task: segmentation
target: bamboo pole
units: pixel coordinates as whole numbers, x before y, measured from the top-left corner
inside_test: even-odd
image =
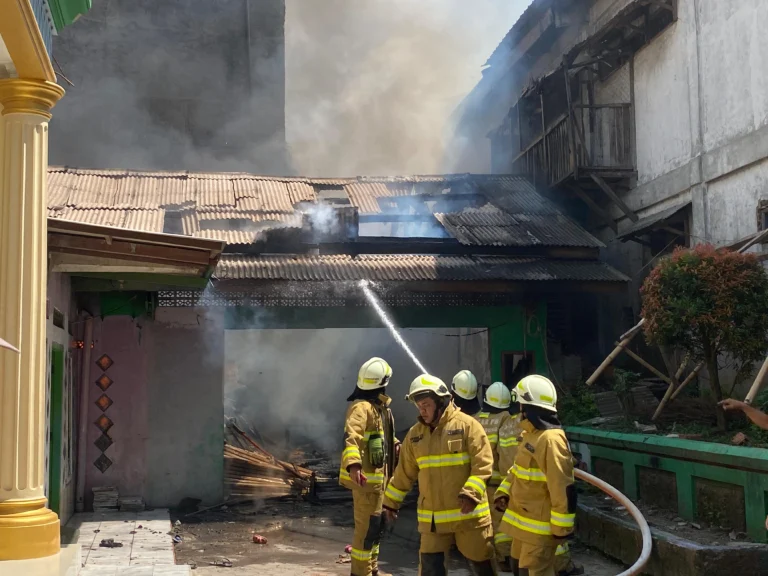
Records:
[[[670,401],[676,399],[685,387],[692,382],[704,366],[706,364],[703,362],[698,363],[693,370],[680,385],[671,396]]]
[[[670,378],[645,360],[630,349],[626,349],[625,352],[629,356],[644,367],[669,384],[669,386],[674,388],[674,382]]]
[[[593,384],[615,359],[629,344],[632,340],[639,332],[644,324],[645,320],[641,318],[640,322],[631,329],[622,335],[619,342],[611,353],[606,358],[590,377],[587,379],[586,384],[590,386]]]
[[[763,384],[768,373],[768,356],[763,363],[745,399],[745,403],[751,405],[755,398],[759,392]]]

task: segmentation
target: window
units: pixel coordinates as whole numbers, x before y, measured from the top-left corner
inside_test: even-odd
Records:
[[[757,232],[768,230],[768,200],[764,199],[760,199],[758,203],[757,212]],[[768,244],[768,239],[762,243],[764,244]]]
[[[535,373],[535,360],[534,353],[530,351],[517,351],[513,352],[502,352],[502,381],[511,389],[525,376]]]
[[[183,225],[180,211],[174,211],[166,210],[164,216],[163,234],[183,235]]]
[[[316,188],[316,194],[319,201],[327,204],[338,205],[351,205],[349,197],[343,187],[322,187],[320,188]]]

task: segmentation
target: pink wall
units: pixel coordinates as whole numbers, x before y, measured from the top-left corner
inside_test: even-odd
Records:
[[[148,342],[142,326],[147,320],[121,316],[111,316],[102,320],[97,317],[94,321],[94,347],[92,352],[89,385],[88,435],[86,473],[86,507],[90,508],[92,500],[92,486],[116,485],[121,495],[144,495],[147,476],[146,454],[148,438],[147,352]],[[101,436],[101,431],[94,423],[104,413],[114,423],[107,433],[114,442],[104,453],[112,462],[111,466],[103,473],[93,464],[102,453],[93,443]],[[105,373],[114,381],[105,393],[114,403],[104,412],[94,403],[102,395],[102,391],[95,383]],[[105,372],[95,364],[104,353],[113,360],[113,365]]]

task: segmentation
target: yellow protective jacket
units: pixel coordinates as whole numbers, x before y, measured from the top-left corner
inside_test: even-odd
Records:
[[[509,503],[499,529],[517,540],[536,545],[554,545],[553,537],[564,537],[573,532],[575,519],[576,503],[573,469],[573,458],[563,429],[536,430],[528,420],[522,420],[523,431],[515,462],[507,477],[497,490],[496,497],[509,495]]]
[[[506,475],[508,468],[504,469],[500,468],[500,430],[511,417],[507,411],[497,413],[493,414],[486,412],[481,412],[478,416],[478,420],[483,427],[487,435],[493,451],[494,464],[492,476],[487,485],[498,486]]]
[[[344,449],[342,453],[339,481],[341,485],[347,488],[364,492],[382,492],[394,468],[394,448],[397,441],[394,435],[394,420],[389,406],[391,402],[390,398],[382,394],[374,401],[359,399],[352,402],[347,411],[345,425]],[[368,451],[368,441],[372,433],[380,433],[384,439],[385,451],[385,465],[376,469],[370,462]],[[360,464],[367,479],[366,486],[360,486],[352,482],[348,471],[349,465]]]
[[[486,483],[491,478],[493,467],[493,451],[482,426],[472,417],[463,413],[452,402],[445,410],[434,430],[421,421],[411,428],[402,444],[399,463],[385,492],[384,507],[397,510],[414,483],[418,480],[419,494],[417,513],[420,532],[450,533],[484,527],[491,524],[490,510],[486,492]],[[459,496],[467,496],[478,504],[468,515],[461,514]]]
[[[518,414],[504,420],[499,429],[498,456],[498,468],[503,478],[506,477],[515,460],[519,444],[519,440],[522,433],[521,422],[521,416]]]

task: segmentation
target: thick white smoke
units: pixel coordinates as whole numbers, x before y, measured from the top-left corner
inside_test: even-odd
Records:
[[[286,11],[286,133],[294,164],[301,174],[323,176],[346,176],[364,174],[440,173],[451,113],[480,79],[483,64],[531,0],[287,0]]]

